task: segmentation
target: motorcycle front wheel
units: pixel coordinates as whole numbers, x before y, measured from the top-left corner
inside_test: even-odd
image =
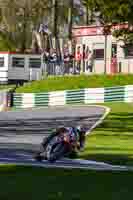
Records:
[[[57,143],[51,147],[50,151],[47,153],[47,160],[51,162],[53,162],[61,158],[62,157],[64,157],[68,152],[69,154],[69,149],[70,149],[68,144],[67,144],[63,142],[61,143]]]

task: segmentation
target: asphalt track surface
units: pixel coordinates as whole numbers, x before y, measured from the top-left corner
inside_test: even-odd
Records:
[[[43,138],[50,133],[55,129],[61,126],[75,126],[80,125],[85,126],[89,133],[91,133],[91,130],[99,124],[106,115],[108,111],[106,107],[96,106],[75,106],[71,107],[67,106],[68,107],[47,108],[43,108],[34,110],[16,111],[0,112],[0,162],[1,164],[5,163],[9,164],[10,163],[15,163],[19,165],[29,165],[47,167],[52,167],[75,168],[91,169],[104,170],[127,170],[127,168],[122,166],[114,166],[104,163],[97,162],[93,161],[64,159],[51,164],[46,161],[40,162],[35,161],[33,158],[34,153],[39,149],[39,146]]]
[[[52,131],[61,126],[76,126],[81,125],[85,127],[89,131],[91,130],[94,125],[98,122],[105,113],[106,111],[105,107],[90,106],[86,106],[78,107],[80,106],[75,106],[73,107],[64,107],[39,109],[33,110],[17,111],[1,112],[0,115],[0,146],[8,147],[8,148],[12,147],[14,148],[34,150],[38,147],[41,142],[43,137],[51,133]]]

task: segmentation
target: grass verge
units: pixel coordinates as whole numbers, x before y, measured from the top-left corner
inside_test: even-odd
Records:
[[[88,76],[84,75],[76,76],[72,76],[54,77],[50,77],[44,80],[36,81],[31,82],[26,84],[22,87],[17,88],[16,91],[18,93],[34,93],[50,91],[64,90],[77,89],[88,88],[105,87],[118,86],[132,84],[133,86],[133,75],[124,75],[118,74],[118,75],[111,76],[113,75],[96,75]]]
[[[108,171],[104,172],[100,171],[82,170],[78,170],[50,169],[37,168],[27,167],[13,166],[9,167],[5,166],[0,166],[0,200],[7,200],[11,199],[16,200],[23,200],[23,199],[27,200],[31,199],[32,200],[39,200],[43,199],[50,200],[85,200],[89,199],[98,200],[100,199],[105,200],[120,200],[131,199],[133,195],[132,185],[133,173],[131,172],[112,172]]]
[[[86,146],[85,151],[80,154],[80,157],[93,160],[106,162],[121,165],[132,165],[133,167],[133,104],[131,103],[107,103],[103,105],[105,105],[111,108],[111,111],[107,118],[103,121],[103,123],[98,126],[87,138]]]
[[[15,85],[0,85],[0,90],[8,89],[12,89],[15,88]]]

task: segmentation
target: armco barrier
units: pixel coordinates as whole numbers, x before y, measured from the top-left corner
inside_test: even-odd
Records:
[[[56,91],[54,92],[34,93],[15,93],[13,97],[13,101],[14,107],[19,108],[30,108],[34,107],[53,106],[60,106],[70,104],[86,104],[95,103],[114,102],[133,102],[133,85],[127,85],[125,86],[114,87],[100,88],[88,88],[77,90]]]

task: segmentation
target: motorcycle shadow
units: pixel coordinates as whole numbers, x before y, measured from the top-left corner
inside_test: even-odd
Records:
[[[72,159],[74,159],[78,158],[78,153],[75,151],[73,151],[64,157]]]

